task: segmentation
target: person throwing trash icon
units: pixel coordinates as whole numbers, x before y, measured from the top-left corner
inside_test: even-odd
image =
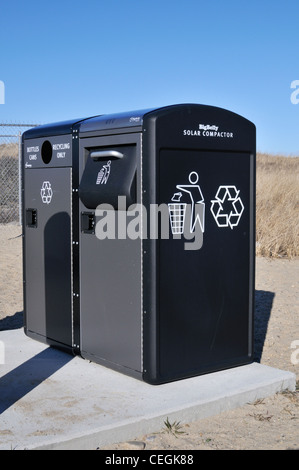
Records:
[[[111,167],[111,161],[108,161],[106,165],[104,165],[98,174],[96,183],[97,185],[102,184],[106,184],[110,175]]]
[[[169,208],[172,232],[174,234],[180,234],[184,233],[184,228],[187,203],[181,201],[183,193],[188,196],[188,200],[191,207],[190,226],[190,233],[194,233],[197,224],[199,224],[201,231],[204,232],[205,224],[205,205],[204,200],[200,186],[198,184],[199,176],[197,172],[193,171],[189,174],[189,184],[183,185],[177,185],[176,188],[181,192],[176,192],[172,198],[172,203],[169,204]]]

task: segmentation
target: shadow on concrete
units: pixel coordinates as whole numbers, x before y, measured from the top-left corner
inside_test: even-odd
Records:
[[[275,294],[272,292],[260,290],[255,290],[255,310],[254,339],[254,346],[255,356],[254,360],[260,363],[262,355],[267,332],[267,331]]]
[[[8,316],[0,320],[0,331],[10,330],[22,328],[23,326],[23,311],[19,312],[16,312],[14,315]]]
[[[2,377],[0,379],[0,414],[10,407],[19,400],[26,395],[73,359],[72,355],[59,351],[49,347],[35,356],[31,358]]]

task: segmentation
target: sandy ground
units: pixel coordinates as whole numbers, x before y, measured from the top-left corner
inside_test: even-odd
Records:
[[[274,450],[299,449],[299,391],[292,393],[282,393],[211,418],[207,418],[190,423],[181,423],[176,427],[173,422],[169,433],[165,424],[161,421],[161,432],[144,436],[132,442],[120,443],[104,448],[113,450],[120,449],[137,450],[141,449],[152,450],[176,449],[185,450],[204,449],[208,450],[219,449],[257,449]],[[272,260],[256,258],[256,305],[255,328],[255,350],[256,360],[269,366],[294,372],[299,379],[299,259],[291,260],[280,259]],[[22,281],[22,245],[21,228],[16,225],[0,225],[0,330],[22,327],[23,316]]]

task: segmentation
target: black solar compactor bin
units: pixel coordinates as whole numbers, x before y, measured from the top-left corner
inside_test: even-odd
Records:
[[[176,105],[159,109],[99,117],[84,121],[80,127],[80,179],[79,190],[81,219],[80,242],[80,319],[81,331],[80,348],[82,356],[152,383],[157,384],[252,362],[254,289],[255,229],[255,126],[244,118],[222,109],[197,105]]]
[[[67,342],[71,350],[85,358],[152,384],[159,384],[250,363],[253,359],[253,333],[255,242],[255,171],[256,137],[255,126],[245,118],[226,110],[205,105],[185,104],[154,109],[87,118],[75,126],[75,147],[72,151],[71,186],[71,208],[68,215],[67,250],[69,254],[66,265],[59,273],[61,282],[68,286],[68,304],[64,293],[65,306],[60,312],[67,312],[67,324],[62,327],[68,334]],[[57,273],[39,281],[42,288],[39,301],[46,306],[42,328],[43,334],[62,329],[58,326],[57,307],[62,289],[56,278]],[[33,283],[27,283],[27,333],[37,321],[38,313],[33,308]],[[40,246],[41,259],[45,258],[53,239],[57,243],[63,233],[44,229]],[[30,224],[25,230],[25,239],[38,231],[34,227],[34,201],[25,193],[25,208]],[[53,218],[67,217],[68,209],[53,207]],[[26,276],[32,276],[32,258],[25,253]],[[44,176],[31,184],[40,190],[44,181],[52,181]],[[38,212],[48,210],[50,205],[39,201]],[[52,272],[55,265],[53,253],[47,269]],[[55,186],[53,178],[52,190],[55,196]],[[51,305],[50,297],[56,297]]]

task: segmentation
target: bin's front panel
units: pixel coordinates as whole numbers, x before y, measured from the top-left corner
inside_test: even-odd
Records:
[[[158,265],[159,361],[160,375],[165,378],[188,375],[193,373],[211,371],[248,362],[251,355],[252,318],[250,294],[252,221],[253,217],[252,192],[252,156],[248,153],[220,152],[189,150],[161,149],[157,170],[159,174],[159,203],[168,207],[169,227],[169,239],[159,240],[157,256]]]
[[[72,164],[72,135],[57,135],[59,136],[42,137],[31,140],[24,140],[24,152],[23,156],[25,169],[45,168],[54,167],[52,168],[65,167],[70,167]]]
[[[127,222],[133,224],[137,217],[136,211],[126,212],[127,201],[123,201],[118,207],[118,196],[125,197],[129,194],[131,185],[135,185],[135,202],[140,203],[140,134],[127,134],[81,139],[80,146],[81,175],[79,188],[81,217],[80,222],[80,294],[81,352],[82,356],[132,375],[140,375],[142,364],[142,348],[141,333],[142,329],[141,310],[141,242],[139,237],[131,238],[127,237]],[[87,182],[90,186],[90,194],[95,194],[98,206],[89,210],[82,201],[89,200]],[[88,165],[91,152],[98,152],[103,158],[99,161]],[[113,157],[112,149],[120,154],[121,158]],[[129,196],[130,204],[133,200]]]
[[[51,168],[37,169],[33,168],[24,170],[24,251],[25,261],[24,265],[25,295],[25,326],[28,335],[34,334],[71,347],[72,337],[71,312],[72,308],[71,265],[71,168]]]

